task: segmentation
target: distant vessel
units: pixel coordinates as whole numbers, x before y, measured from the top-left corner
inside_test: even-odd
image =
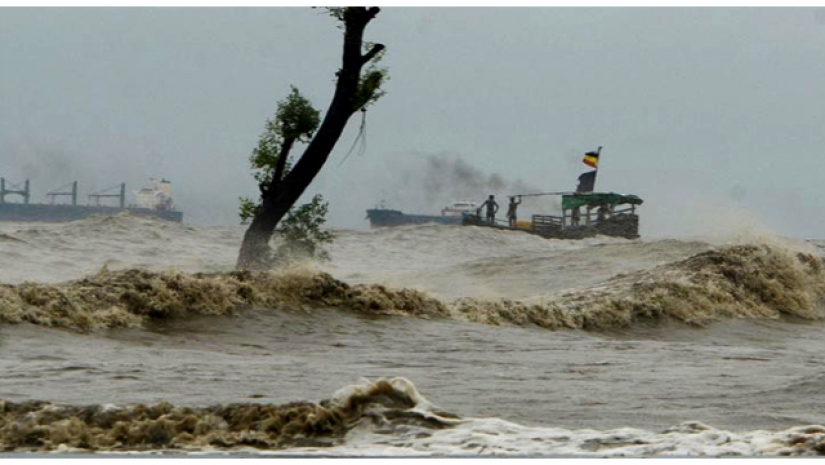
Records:
[[[478,207],[472,202],[457,202],[443,209],[441,216],[419,215],[409,215],[397,210],[387,209],[382,206],[367,211],[367,216],[372,226],[392,226],[427,223],[456,224],[525,232],[547,238],[564,239],[580,239],[601,235],[634,239],[639,238],[639,217],[635,209],[644,202],[636,195],[625,195],[612,192],[594,192],[599,161],[603,147],[599,146],[598,150],[584,153],[583,163],[594,169],[578,176],[579,183],[575,192],[553,192],[510,195],[510,203],[502,205],[507,209],[507,220],[482,216],[482,210],[488,203]],[[533,214],[529,221],[517,221],[517,211],[523,197],[561,196],[561,215]],[[493,194],[489,201],[493,202]]]
[[[370,222],[371,227],[383,227],[422,224],[430,223],[458,225],[462,224],[463,217],[473,212],[477,209],[477,205],[473,202],[469,201],[458,201],[442,209],[441,215],[406,214],[399,210],[386,208],[383,202],[375,208],[367,210],[367,218]]]
[[[474,213],[478,207],[476,203],[471,201],[458,201],[460,202],[455,202],[449,206],[442,209],[442,216],[457,217],[462,217],[466,214]]]
[[[37,222],[61,222],[78,220],[96,215],[113,216],[126,211],[139,216],[154,217],[182,223],[183,213],[176,210],[171,195],[171,183],[165,179],[157,180],[151,177],[147,181],[147,186],[133,192],[137,203],[126,206],[126,184],[122,183],[88,195],[88,205],[78,205],[78,185],[76,181],[65,186],[47,193],[50,203],[30,204],[31,194],[30,183],[27,179],[22,187],[8,182],[5,178],[0,178],[0,221]],[[117,199],[117,206],[100,204],[103,199]],[[9,202],[7,196],[20,196],[23,202]],[[70,203],[55,203],[58,197],[70,197]]]

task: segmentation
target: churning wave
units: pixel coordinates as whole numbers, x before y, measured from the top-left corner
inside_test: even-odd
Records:
[[[825,278],[822,259],[818,256],[765,245],[741,245],[720,248],[651,269],[618,275],[597,286],[555,293],[551,296],[524,300],[467,298],[445,301],[414,289],[395,289],[376,284],[350,285],[322,272],[296,269],[274,273],[230,272],[209,274],[139,270],[111,271],[104,269],[95,275],[79,280],[56,284],[25,283],[16,285],[0,284],[0,320],[10,323],[28,322],[41,325],[71,328],[84,331],[114,327],[138,327],[147,321],[191,315],[227,315],[251,307],[339,308],[350,311],[432,318],[446,318],[493,325],[506,324],[533,325],[552,330],[565,329],[606,330],[628,326],[643,320],[672,318],[687,324],[704,325],[723,318],[776,318],[787,315],[808,319],[821,319],[821,304],[825,295]]]
[[[242,228],[191,226],[134,217],[94,218],[66,224],[0,225],[0,324],[17,352],[6,363],[16,377],[4,394],[18,402],[0,401],[0,451],[176,452],[295,455],[482,455],[656,456],[667,455],[815,455],[825,453],[825,426],[797,426],[779,431],[754,431],[751,423],[724,424],[732,429],[745,424],[743,432],[715,428],[692,420],[663,430],[639,429],[563,429],[572,416],[511,416],[514,404],[549,401],[553,382],[544,371],[522,379],[535,383],[539,392],[531,399],[523,391],[504,393],[495,390],[519,379],[479,376],[485,384],[465,401],[466,379],[427,378],[421,372],[405,371],[404,359],[383,360],[372,373],[364,370],[359,358],[352,371],[332,380],[332,387],[350,383],[350,375],[385,376],[386,368],[441,387],[431,395],[443,396],[446,390],[453,408],[479,407],[523,422],[538,421],[544,426],[526,426],[497,418],[467,418],[436,407],[422,396],[410,381],[400,377],[348,385],[323,402],[226,404],[227,393],[219,389],[205,394],[199,406],[124,404],[170,399],[179,404],[193,394],[177,378],[158,381],[166,366],[145,368],[167,356],[155,348],[114,359],[112,370],[101,370],[114,380],[126,372],[136,374],[133,385],[148,391],[124,398],[119,391],[107,400],[122,400],[123,405],[64,405],[29,400],[43,397],[86,403],[86,399],[101,399],[101,390],[69,398],[57,392],[69,384],[64,370],[75,370],[71,358],[104,340],[111,351],[132,346],[130,341],[173,336],[191,359],[173,366],[193,370],[181,380],[212,376],[214,349],[241,350],[231,363],[255,353],[254,367],[224,373],[262,376],[275,402],[306,391],[306,374],[298,365],[299,388],[270,378],[269,351],[290,345],[266,337],[249,344],[253,325],[262,322],[262,333],[277,330],[273,315],[285,316],[279,324],[300,326],[291,310],[341,319],[315,337],[353,337],[372,356],[374,341],[353,336],[373,324],[382,325],[380,336],[392,345],[410,326],[426,326],[403,340],[412,346],[437,324],[399,321],[398,318],[445,320],[445,340],[456,326],[479,330],[496,345],[512,350],[514,333],[564,344],[566,336],[598,340],[622,334],[542,332],[452,324],[456,322],[553,330],[607,331],[666,322],[655,330],[652,344],[634,343],[639,347],[669,347],[682,358],[682,345],[668,346],[662,337],[673,325],[711,326],[715,321],[776,319],[784,316],[820,320],[825,297],[824,243],[811,241],[806,248],[785,246],[780,240],[738,242],[737,245],[680,240],[630,241],[595,237],[586,241],[549,241],[536,236],[474,227],[451,227],[436,224],[374,231],[339,231],[329,264],[306,264],[269,273],[232,272]],[[718,385],[752,388],[721,402],[719,409],[752,408],[764,400],[776,406],[767,415],[794,419],[776,423],[782,427],[820,421],[785,403],[817,405],[817,345],[768,360],[764,346],[722,346],[703,372],[709,386],[690,385],[708,394]],[[578,357],[559,355],[546,363],[525,364],[524,370],[552,365],[549,376],[567,377],[563,386],[579,386],[578,375],[587,376],[591,396],[614,394],[616,380],[625,374],[595,375],[578,365],[611,367],[612,361],[590,359],[593,343],[579,346]],[[743,379],[751,374],[736,364],[767,363],[774,368],[784,363],[784,357],[800,359],[788,370],[777,373],[780,383],[749,383],[736,377],[716,379],[717,370],[736,368]],[[226,318],[200,318],[246,312],[235,333],[211,333]],[[66,358],[53,357],[38,339],[78,346]],[[651,408],[673,409],[671,395],[647,387],[642,396],[657,399]],[[324,346],[314,366],[323,371],[329,355],[323,350],[347,350],[349,342]],[[441,351],[424,354],[409,363],[440,367]],[[644,351],[622,356],[623,363],[653,363]],[[678,408],[662,423],[644,423],[651,429],[675,423],[684,418]],[[73,371],[72,386],[87,386],[92,372]],[[141,330],[88,334],[109,328],[145,328],[158,334]],[[756,325],[717,325],[710,332],[730,327],[749,332]],[[441,349],[480,349],[474,341]],[[766,323],[761,335],[788,330]],[[632,416],[602,425],[602,428],[639,420]],[[706,399],[682,399],[686,405],[704,405]],[[342,312],[370,315],[369,323]],[[695,416],[722,425],[720,416]],[[492,398],[479,402],[479,392],[490,390]],[[581,411],[578,426],[594,419]],[[667,372],[677,382],[681,365]],[[26,324],[69,329],[55,332]],[[742,400],[760,393],[769,393],[749,403]],[[154,396],[155,386],[163,386],[163,397]],[[598,352],[599,358],[624,344]],[[198,336],[217,344],[199,345]],[[584,402],[563,405],[577,410]],[[684,341],[697,333],[686,331]]]
[[[825,451],[825,427],[816,425],[796,427],[780,431],[725,431],[697,422],[688,422],[657,432],[631,428],[608,430],[573,430],[551,427],[527,427],[495,418],[464,418],[439,409],[419,393],[412,382],[403,378],[393,378],[344,387],[327,400],[319,402],[297,402],[281,405],[247,403],[199,407],[177,407],[167,403],[152,405],[125,405],[62,406],[44,402],[0,403],[0,448],[7,452],[128,452],[163,451],[177,453],[191,452],[366,456],[387,455],[460,455],[645,456],[705,456],[822,455]]]

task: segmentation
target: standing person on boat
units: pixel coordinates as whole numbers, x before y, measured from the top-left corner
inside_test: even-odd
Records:
[[[571,220],[571,226],[579,226],[580,222],[580,208],[581,207],[577,206],[572,209]]]
[[[602,204],[598,209],[597,214],[597,218],[599,222],[602,222],[606,220],[610,216],[610,212],[609,208],[606,204]]]
[[[515,228],[517,223],[517,208],[520,204],[522,200],[520,196],[511,196],[507,214],[510,229],[511,228]]]
[[[500,207],[495,200],[495,196],[491,194],[487,200],[483,203],[481,207],[486,207],[486,214],[487,222],[492,225],[495,225],[495,215]]]

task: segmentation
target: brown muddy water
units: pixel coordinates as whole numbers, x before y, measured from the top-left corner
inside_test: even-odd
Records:
[[[245,309],[230,315],[200,315],[148,320],[141,327],[101,329],[89,332],[24,323],[0,325],[0,445],[7,451],[164,450],[346,455],[475,454],[544,455],[754,455],[815,454],[825,450],[825,427],[825,406],[825,323],[815,318],[798,318],[782,309],[770,318],[748,313],[697,326],[666,316],[601,330],[551,330],[533,325],[485,324],[449,317],[373,314],[311,304]],[[546,241],[524,235],[467,228],[430,225],[381,231],[341,231],[329,264],[315,265],[348,283],[375,283],[421,290],[447,303],[456,298],[529,300],[558,296],[561,292],[594,293],[618,273],[630,280],[697,254],[729,245],[694,240],[622,241],[602,238],[583,242]],[[230,270],[241,228],[201,228],[125,217],[112,220],[96,219],[62,225],[0,225],[0,282],[63,282],[100,270],[138,267],[151,270],[219,271]],[[272,426],[271,413],[247,414],[248,424],[232,405],[282,406],[299,400],[333,418],[321,428],[302,412],[298,433],[283,425]],[[120,434],[114,420],[95,420],[96,414],[163,402],[185,410],[142,415],[122,413]],[[770,245],[818,254],[817,244],[792,243],[772,237]],[[379,378],[395,379],[385,393],[370,392]],[[142,237],[142,246],[123,249],[119,244],[133,236]],[[766,272],[764,277],[789,289],[794,283]],[[94,415],[66,409],[98,404]]]
[[[498,417],[526,425],[605,429],[627,426],[658,430],[689,419],[728,429],[775,429],[821,422],[825,404],[825,326],[803,322],[723,322],[706,329],[690,329],[674,322],[609,334],[562,331],[549,334],[542,329],[501,327],[446,321],[429,321],[398,317],[363,317],[332,310],[308,313],[255,309],[234,317],[202,317],[154,325],[146,330],[120,329],[87,335],[26,324],[3,328],[0,398],[13,401],[43,400],[74,405],[172,402],[176,405],[201,406],[239,402],[286,403],[296,400],[322,400],[341,387],[361,380],[400,376],[413,380],[418,390],[432,402],[464,417]]]

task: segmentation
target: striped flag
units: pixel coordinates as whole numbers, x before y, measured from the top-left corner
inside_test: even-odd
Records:
[[[598,164],[601,148],[600,146],[598,151],[587,152],[584,157],[583,162],[587,165],[595,169],[598,169]]]

